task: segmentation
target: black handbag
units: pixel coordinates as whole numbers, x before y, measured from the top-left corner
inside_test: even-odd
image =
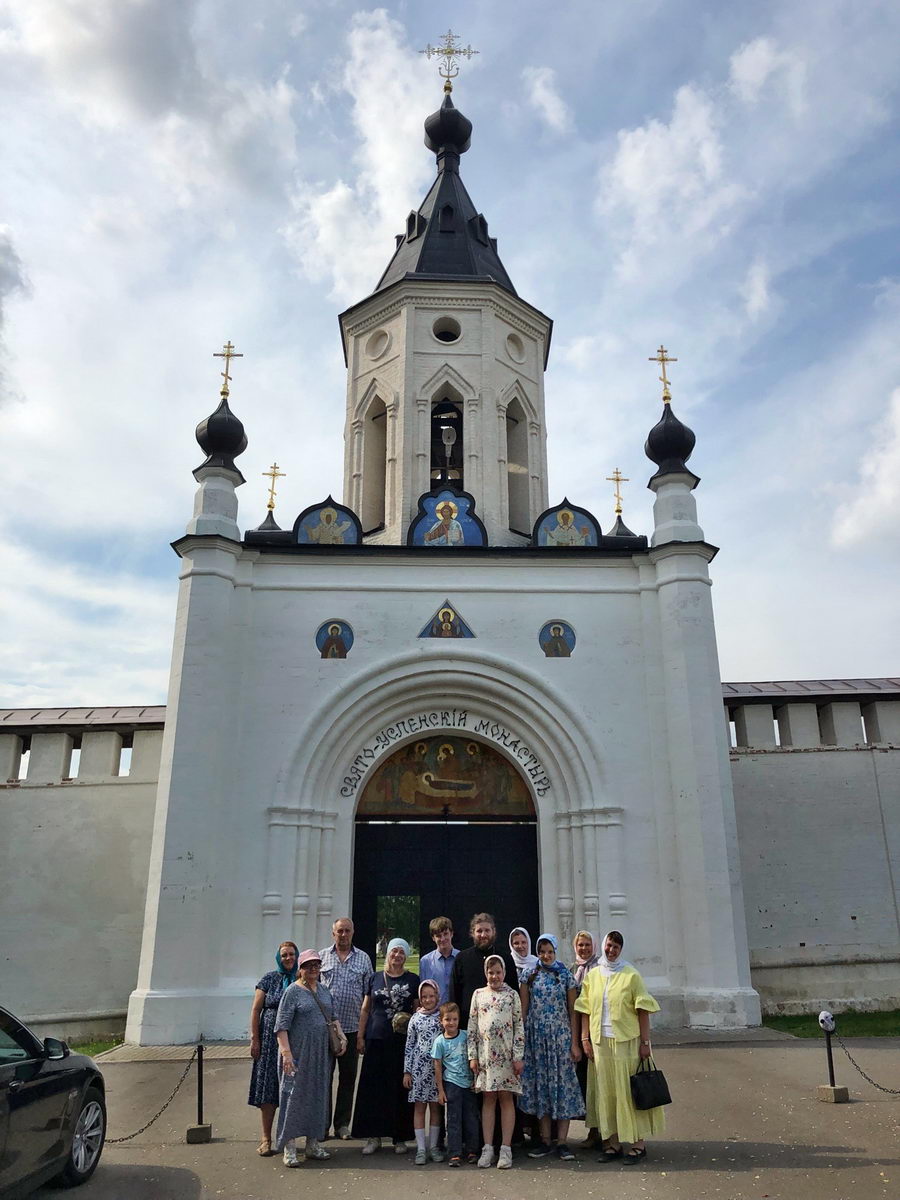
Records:
[[[635,1073],[630,1076],[631,1091],[635,1107],[640,1110],[646,1110],[666,1105],[672,1102],[668,1084],[662,1071],[656,1068],[651,1057],[641,1060]]]

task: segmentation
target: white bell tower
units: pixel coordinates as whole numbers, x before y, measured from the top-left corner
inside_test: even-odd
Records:
[[[425,142],[437,157],[437,177],[419,209],[410,213],[392,259],[372,295],[345,311],[340,318],[348,371],[345,453],[344,502],[360,515],[367,543],[403,545],[420,496],[440,483],[472,493],[491,545],[524,545],[539,514],[548,506],[544,377],[552,325],[549,318],[516,295],[483,215],[476,210],[459,176],[460,155],[469,148],[472,125],[453,105],[448,93],[440,109],[425,121]]]

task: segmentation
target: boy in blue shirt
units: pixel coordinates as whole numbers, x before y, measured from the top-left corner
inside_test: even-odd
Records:
[[[432,1051],[439,1103],[446,1105],[447,1145],[450,1167],[461,1167],[463,1144],[467,1153],[466,1161],[470,1164],[477,1164],[480,1135],[476,1096],[472,1089],[473,1078],[468,1059],[467,1032],[459,1028],[459,1006],[451,1001],[440,1006],[440,1019],[443,1032],[434,1041]]]

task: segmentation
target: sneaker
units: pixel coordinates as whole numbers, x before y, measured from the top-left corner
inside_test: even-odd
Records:
[[[394,1152],[398,1155],[406,1154],[408,1150],[407,1142],[403,1141],[394,1142]]]
[[[512,1166],[512,1151],[510,1146],[501,1145],[499,1152],[499,1156],[497,1164],[498,1169],[510,1169]]]
[[[449,1159],[448,1166],[451,1168],[457,1168],[461,1167],[462,1163],[460,1157],[453,1157]],[[474,1155],[469,1157],[473,1161],[477,1161]]]
[[[418,1148],[414,1160],[415,1165],[426,1165],[428,1160],[427,1151],[423,1148]]]
[[[532,1148],[528,1152],[528,1157],[534,1159],[544,1158],[552,1153],[553,1148],[549,1143],[539,1142]]]
[[[487,1144],[483,1146],[482,1151],[477,1163],[479,1168],[489,1168],[494,1165],[495,1157],[493,1146]]]
[[[556,1152],[558,1157],[562,1160],[567,1161],[575,1160],[575,1155],[568,1145],[564,1143],[558,1144]]]
[[[305,1150],[305,1156],[307,1160],[311,1159],[318,1160],[326,1160],[331,1158],[331,1153],[323,1148],[316,1139],[307,1138]]]
[[[366,1140],[362,1150],[362,1155],[371,1155],[378,1151],[381,1147],[381,1138],[370,1138]]]
[[[286,1167],[291,1168],[299,1167],[303,1160],[297,1151],[295,1147],[291,1147],[285,1146],[283,1153],[283,1162]]]
[[[432,1162],[436,1163],[440,1163],[444,1161],[444,1154],[442,1150],[435,1146],[429,1152],[429,1156]]]
[[[351,1128],[347,1125],[342,1125],[337,1132],[337,1135],[340,1140],[351,1140]]]

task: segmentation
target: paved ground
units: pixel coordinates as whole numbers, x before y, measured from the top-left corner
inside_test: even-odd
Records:
[[[313,1191],[317,1200],[348,1195],[357,1200],[407,1200],[427,1194],[430,1200],[458,1200],[461,1190],[474,1198],[504,1198],[610,1197],[619,1200],[894,1200],[900,1199],[900,1098],[881,1094],[858,1076],[837,1050],[838,1081],[850,1086],[853,1104],[834,1106],[817,1102],[814,1088],[825,1079],[824,1049],[819,1041],[767,1041],[759,1036],[741,1042],[669,1045],[657,1055],[674,1095],[665,1136],[650,1144],[650,1153],[640,1168],[600,1165],[586,1151],[577,1163],[533,1162],[517,1153],[512,1171],[449,1170],[441,1164],[420,1168],[385,1151],[363,1160],[357,1143],[326,1143],[335,1155],[329,1163],[286,1171],[279,1158],[259,1159],[254,1152],[258,1136],[257,1113],[246,1106],[247,1062],[235,1058],[243,1049],[228,1046],[229,1057],[212,1057],[206,1068],[207,1119],[213,1122],[214,1141],[210,1145],[185,1146],[184,1131],[197,1118],[192,1078],[150,1130],[121,1145],[107,1145],[99,1171],[78,1196],[84,1200],[206,1200],[219,1196],[250,1200],[275,1200]],[[162,1104],[183,1070],[182,1061],[105,1061],[112,1138],[135,1130]],[[900,1089],[900,1039],[859,1039],[849,1043],[856,1060],[881,1084]],[[37,1195],[48,1198],[60,1194],[43,1188]],[[573,1129],[573,1142],[583,1134],[580,1124]]]

